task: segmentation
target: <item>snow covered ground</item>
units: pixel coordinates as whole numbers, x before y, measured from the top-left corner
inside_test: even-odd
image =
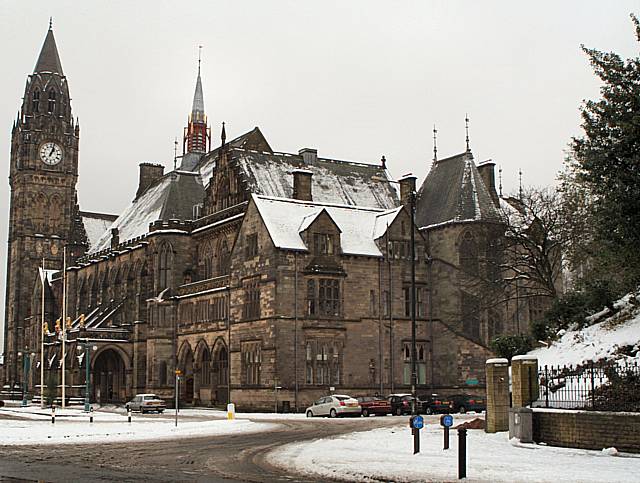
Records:
[[[457,479],[457,431],[451,431],[451,450],[442,450],[442,431],[433,419],[428,419],[427,429],[421,431],[421,452],[417,455],[412,455],[412,436],[406,422],[400,426],[350,434],[340,437],[287,445],[270,454],[270,463],[327,478],[340,478],[352,481],[453,481]],[[476,482],[599,482],[638,482],[640,473],[640,455],[619,455],[615,450],[593,451],[559,448],[508,441],[506,433],[488,434],[481,430],[469,430],[467,440],[467,481]]]
[[[640,296],[633,294],[629,294],[615,303],[615,307],[620,309],[615,315],[607,317],[610,312],[606,309],[586,319],[595,323],[581,330],[561,331],[560,338],[549,346],[533,350],[528,354],[538,358],[539,366],[576,365],[582,364],[588,361],[596,361],[602,358],[618,360],[627,363],[640,363],[640,307]],[[616,353],[619,347],[631,346],[636,348],[636,356],[627,356]]]
[[[230,421],[226,419],[226,413],[219,411],[203,411],[206,415],[201,414],[196,410],[181,410],[177,428],[175,427],[174,414],[170,412],[160,416],[144,416],[133,412],[131,424],[127,422],[126,414],[123,410],[95,411],[94,422],[90,424],[87,414],[76,408],[56,410],[56,424],[51,423],[50,411],[31,406],[26,408],[6,407],[0,409],[0,428],[0,445],[24,445],[109,442],[152,440],[224,435],[235,433],[249,433],[272,430],[277,424],[256,422],[239,418]]]

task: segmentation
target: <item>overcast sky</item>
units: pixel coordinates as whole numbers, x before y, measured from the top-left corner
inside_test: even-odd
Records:
[[[579,134],[581,100],[598,96],[598,86],[580,44],[635,57],[637,49],[629,13],[638,8],[638,1],[543,1],[529,2],[472,0],[372,1],[240,1],[112,1],[104,2],[0,0],[0,41],[3,65],[0,80],[0,148],[3,172],[8,176],[11,126],[21,103],[26,77],[32,72],[51,17],[63,67],[69,81],[73,112],[80,120],[80,174],[78,188],[81,209],[118,214],[132,199],[137,188],[138,163],[151,160],[172,167],[174,137],[181,137],[191,105],[197,68],[198,44],[203,46],[202,76],[206,109],[217,145],[221,122],[226,120],[229,139],[259,126],[275,151],[296,152],[303,147],[316,147],[320,156],[374,163],[384,154],[395,177],[412,171],[422,181],[432,159],[432,128],[436,123],[440,158],[464,151],[464,114],[469,114],[471,146],[477,160],[493,159],[502,168],[505,193],[517,190],[519,168],[526,185],[551,185],[561,167],[570,137]],[[9,214],[9,189],[7,177],[0,193],[0,213]],[[0,294],[5,294],[6,243],[0,252]],[[0,238],[7,240],[7,217],[1,217]]]

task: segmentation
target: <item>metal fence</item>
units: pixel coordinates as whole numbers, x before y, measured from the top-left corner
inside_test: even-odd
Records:
[[[533,406],[550,408],[640,412],[640,367],[637,362],[630,363],[618,361],[597,363],[592,362],[578,366],[545,366],[539,370],[539,398]]]

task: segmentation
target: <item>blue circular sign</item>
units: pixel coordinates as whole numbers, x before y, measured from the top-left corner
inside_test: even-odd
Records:
[[[413,424],[413,428],[418,429],[422,429],[424,426],[424,420],[422,416],[418,415],[415,415],[412,420]]]
[[[446,427],[451,427],[453,424],[453,416],[452,416],[448,414],[442,417],[442,425]]]

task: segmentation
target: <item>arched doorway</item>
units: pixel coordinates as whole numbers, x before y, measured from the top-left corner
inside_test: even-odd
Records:
[[[126,396],[125,365],[123,360],[119,353],[112,349],[108,349],[98,354],[93,367],[93,390],[94,400],[100,403],[110,403],[121,402],[125,400]]]
[[[179,367],[182,371],[182,375],[180,385],[180,400],[186,404],[192,404],[194,397],[194,373],[193,369],[194,363],[194,355],[189,343],[184,343],[179,352]]]
[[[215,397],[216,402],[219,404],[227,404],[228,400],[228,354],[226,346],[220,339],[214,348],[212,387],[212,393]]]

